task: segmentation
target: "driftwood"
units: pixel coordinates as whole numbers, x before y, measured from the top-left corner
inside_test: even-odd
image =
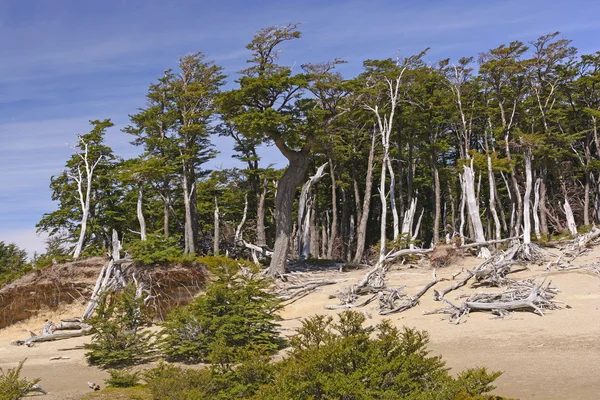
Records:
[[[280,288],[277,292],[279,297],[284,301],[288,301],[292,300],[288,305],[307,295],[321,286],[330,285],[338,282],[334,280],[320,280],[316,281],[301,282]]]
[[[522,237],[522,235],[517,237],[518,236],[497,240],[493,240],[481,242],[470,243],[458,246],[459,249],[474,248],[474,247],[489,246],[487,245],[502,243],[514,240],[516,240]]]
[[[358,303],[347,303],[329,306],[324,307],[329,310],[347,309],[364,307],[365,306],[369,304],[376,299],[379,295],[380,294],[376,293],[367,298],[363,301]]]
[[[449,307],[428,312],[425,314],[450,314],[450,320],[457,324],[467,315],[472,311],[477,311],[492,312],[501,316],[513,311],[530,311],[543,316],[543,309],[556,309],[558,307],[553,299],[558,292],[556,288],[552,287],[550,282],[545,286],[545,278],[539,283],[535,283],[529,280],[525,281],[518,281],[514,282],[513,286],[500,293],[478,293],[471,296],[461,305],[457,306],[453,304],[446,299],[442,299]]]
[[[437,278],[435,270],[433,272],[433,280],[423,287],[414,297],[410,297],[407,301],[391,309],[384,310],[380,310],[380,315],[386,315],[398,312],[402,312],[415,306],[418,304],[420,298],[432,287],[439,282],[438,278]]]
[[[44,389],[38,384],[34,384],[30,389],[29,392],[37,392],[41,393],[45,395],[49,394],[49,392],[48,392]]]
[[[374,267],[370,270],[367,273],[355,287],[357,290],[368,285],[373,276],[383,271],[386,264],[400,257],[410,255],[423,255],[429,253],[433,251],[433,249],[405,249],[394,252],[390,251],[376,263]]]
[[[459,288],[463,286],[475,275],[474,273],[470,271],[466,271],[466,276],[462,279],[453,285],[441,290],[434,290],[434,298],[437,302],[438,301],[442,300],[446,294]]]
[[[48,320],[42,329],[40,335],[31,336],[31,337],[25,340],[19,340],[11,342],[11,344],[19,346],[24,345],[30,347],[35,343],[59,340],[83,336],[89,334],[92,327],[90,325],[80,322],[64,321],[57,325]]]
[[[569,242],[564,250],[566,255],[571,257],[571,260],[575,259],[578,256],[585,250],[590,243],[594,241],[600,237],[600,228],[593,227],[591,231],[585,234],[577,236],[576,238]]]

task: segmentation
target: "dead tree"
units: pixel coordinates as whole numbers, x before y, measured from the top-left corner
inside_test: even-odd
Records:
[[[89,216],[91,195],[91,188],[95,169],[104,156],[100,155],[96,160],[89,160],[89,149],[88,142],[85,141],[82,136],[79,136],[79,140],[83,148],[83,154],[79,153],[78,154],[83,163],[84,172],[82,169],[82,165],[77,165],[77,175],[70,175],[71,178],[74,179],[77,184],[79,199],[82,211],[82,213],[79,238],[73,252],[73,258],[79,258],[83,247],[87,230],[87,224]],[[85,186],[85,194],[84,191],[84,184]]]

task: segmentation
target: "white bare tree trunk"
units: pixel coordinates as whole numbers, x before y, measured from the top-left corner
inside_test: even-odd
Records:
[[[248,203],[248,196],[249,195],[245,194],[244,202],[245,200],[243,214],[240,224],[237,227],[234,236],[234,243],[237,244],[237,243],[241,238],[242,240],[242,229],[247,217]]]
[[[401,81],[406,68],[403,68],[394,80],[386,78],[387,91],[385,96],[389,103],[389,114],[382,115],[378,105],[372,106],[366,105],[366,108],[370,110],[375,114],[384,152],[382,162],[382,170],[381,181],[379,190],[382,204],[382,209],[380,235],[380,254],[379,261],[385,260],[386,239],[387,205],[387,192],[385,186],[387,167],[391,165],[389,157],[390,139],[393,128],[394,117],[399,97],[399,90]],[[394,231],[395,235],[398,228],[398,217],[395,208],[395,202],[393,202],[395,215]],[[392,175],[392,180],[394,183],[393,169],[389,168]],[[391,193],[391,197],[394,198],[394,193]]]
[[[84,150],[83,154],[78,154],[82,160],[85,171],[85,183],[86,181],[85,195],[83,192],[84,173],[83,173],[80,165],[77,169],[78,174],[76,176],[72,175],[71,176],[77,183],[79,198],[82,210],[82,215],[79,238],[72,255],[75,258],[79,258],[82,251],[87,229],[87,224],[89,215],[91,192],[91,187],[93,178],[93,174],[96,167],[103,157],[101,156],[93,162],[90,162],[89,157],[88,143],[84,141],[81,136],[79,141],[83,144]]]
[[[219,211],[218,202],[216,197],[215,195],[214,202],[215,200],[214,221],[214,233],[213,254],[218,256],[219,252],[219,245],[220,233],[219,228],[220,230],[220,224]]]
[[[349,232],[349,238],[347,246],[347,251],[346,260],[351,260],[352,258],[352,246],[354,242],[355,230],[355,224],[354,215],[350,215]]]
[[[387,166],[390,173],[391,180],[390,181],[390,204],[392,212],[393,220],[393,233],[394,241],[397,240],[400,233],[399,221],[399,217],[396,205],[395,196],[395,174],[391,164],[391,161],[388,155],[387,162]]]
[[[298,257],[302,259],[308,257],[310,253],[310,211],[311,205],[309,200],[309,196],[312,185],[319,181],[325,174],[324,170],[328,163],[328,161],[318,168],[315,174],[307,180],[307,182],[303,185],[300,196],[298,208],[298,217],[297,224],[299,232],[298,235]]]
[[[531,165],[532,159],[532,154],[530,149],[527,149],[524,154],[525,164],[525,168],[526,182],[524,198],[523,205],[524,210],[523,221],[524,225],[523,232],[524,253],[528,256],[530,255],[531,237],[531,230],[530,201],[532,189],[533,182],[532,181],[532,169]]]
[[[473,161],[472,158],[469,166],[465,165],[463,168],[463,172],[462,176],[464,183],[464,187],[467,206],[469,214],[473,227],[476,242],[484,242],[486,241],[481,219],[479,212],[479,208],[475,194]],[[491,256],[489,249],[483,245],[480,249],[479,257],[487,259]]]
[[[137,212],[137,215],[140,227],[140,241],[146,241],[146,226],[145,219],[143,213],[143,187],[142,183],[139,183],[138,186]]]
[[[537,178],[534,187],[534,202],[532,211],[534,223],[534,230],[537,240],[541,239],[540,223],[539,214],[539,203],[540,197],[539,193],[541,184],[541,178]]]
[[[381,203],[382,211],[381,209],[380,232],[380,260],[383,260],[385,258],[386,246],[387,235],[386,234],[387,210],[387,198],[385,190],[386,173],[386,169],[387,165],[385,161],[382,164],[382,169],[380,185],[379,191],[380,195]]]
[[[417,238],[420,228],[422,220],[423,215],[425,210],[423,207],[422,210],[418,219],[417,223],[413,232],[412,231],[411,240]],[[415,245],[411,242],[410,244],[410,248],[413,249],[414,249]]]
[[[566,194],[565,195],[565,201],[563,205],[563,209],[567,220],[567,224],[570,234],[574,237],[576,237],[578,233],[577,228],[571,206],[570,205],[569,200]]]
[[[407,242],[409,242],[413,239],[412,230],[414,223],[414,218],[416,213],[417,199],[416,197],[413,197],[410,204],[408,209],[405,211],[402,225],[401,234],[406,237]]]
[[[466,209],[466,194],[464,181],[462,176],[460,176],[461,188],[461,197],[460,216],[459,237],[460,235],[461,246],[465,244],[464,235],[464,228],[466,220],[465,207]]]
[[[488,154],[487,158],[488,170],[488,175],[490,194],[489,203],[490,211],[494,220],[495,234],[496,241],[501,239],[501,225],[496,209],[495,192],[496,194],[495,180],[492,168],[492,161],[490,156]]]

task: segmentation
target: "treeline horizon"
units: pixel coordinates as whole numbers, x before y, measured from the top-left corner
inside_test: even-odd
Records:
[[[221,67],[199,52],[181,58],[178,66],[155,81],[123,132],[142,153],[138,158],[122,159],[103,141],[106,130],[113,125],[110,119],[91,121],[91,132],[79,135],[79,143],[61,174],[51,177],[52,198],[59,208],[43,216],[36,228],[50,235],[48,254],[80,256],[107,253],[114,231],[133,254],[220,254],[257,259],[269,254],[271,275],[284,272],[287,258],[327,258],[362,263],[381,257],[392,249],[470,241],[481,242],[521,236],[526,245],[564,234],[572,235],[600,221],[600,150],[597,121],[600,116],[600,53],[582,54],[557,32],[526,42],[514,41],[471,57],[427,63],[426,51],[411,57],[364,61],[362,73],[346,79],[335,68],[345,61],[333,57],[330,62],[302,65],[299,73],[277,62],[281,44],[301,38],[298,23],[259,30],[248,45],[248,67],[237,74],[232,90],[223,90],[226,78]],[[230,137],[234,142],[233,152],[245,167],[209,171],[204,164],[215,156],[212,134]],[[290,165],[277,170],[260,159],[259,146],[275,145]]]

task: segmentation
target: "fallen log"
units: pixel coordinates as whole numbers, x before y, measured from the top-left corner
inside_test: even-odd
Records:
[[[32,347],[34,343],[52,341],[84,336],[90,333],[92,328],[91,325],[79,322],[64,321],[57,325],[48,320],[41,330],[40,335],[34,335],[25,340],[17,340],[10,343],[19,346],[26,345],[24,346]]]

